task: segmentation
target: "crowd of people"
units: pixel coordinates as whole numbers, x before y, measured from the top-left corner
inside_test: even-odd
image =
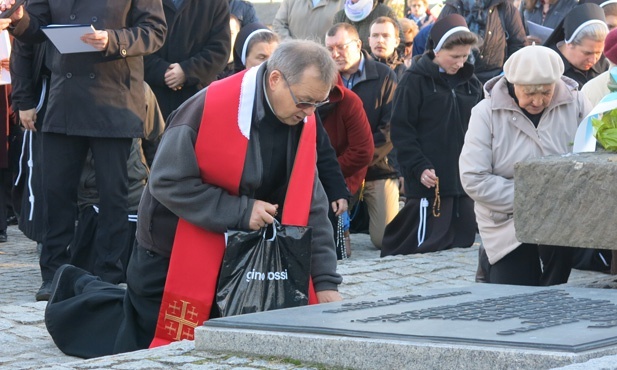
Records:
[[[404,14],[398,14],[381,0],[283,0],[270,27],[260,22],[251,3],[243,0],[134,0],[120,6],[112,0],[58,4],[45,0],[30,0],[7,18],[0,18],[0,28],[12,35],[12,55],[1,66],[10,70],[11,84],[2,89],[2,135],[8,139],[0,154],[0,242],[6,241],[7,203],[12,203],[21,231],[39,245],[42,283],[34,298],[48,302],[44,321],[54,341],[63,352],[85,358],[142,349],[192,337],[192,330],[172,334],[164,314],[180,302],[191,302],[200,321],[220,316],[213,302],[228,229],[258,230],[276,221],[312,228],[309,304],[339,301],[337,259],[352,257],[354,232],[366,232],[381,257],[470,247],[480,234],[477,282],[545,286],[567,282],[572,267],[609,271],[611,256],[607,251],[522,243],[516,239],[514,221],[514,164],[529,158],[569,152],[579,123],[602,97],[617,88],[608,70],[617,63],[616,3],[611,1],[447,0],[435,7],[424,0],[408,0]],[[95,30],[80,37],[95,51],[62,54],[40,29],[51,24],[91,24]],[[551,36],[533,35],[534,25],[548,27]],[[0,10],[8,10],[15,0],[6,0]]]

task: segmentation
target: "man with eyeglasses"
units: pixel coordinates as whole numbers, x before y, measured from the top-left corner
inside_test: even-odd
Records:
[[[266,63],[214,83],[191,98],[170,115],[168,127],[159,146],[148,185],[141,199],[134,252],[129,264],[129,276],[125,293],[70,265],[64,265],[55,277],[46,317],[49,327],[60,327],[69,322],[74,331],[71,354],[83,357],[92,357],[163,345],[175,340],[192,339],[193,330],[187,325],[179,335],[165,329],[173,325],[165,314],[173,311],[174,302],[187,302],[198,308],[191,317],[192,322],[202,322],[218,315],[214,300],[217,279],[225,248],[224,233],[229,229],[258,230],[277,219],[284,223],[312,227],[311,285],[314,289],[309,295],[309,303],[322,303],[342,300],[336,288],[343,280],[338,273],[332,228],[327,216],[329,204],[316,169],[316,133],[319,122],[314,109],[326,102],[335,81],[336,67],[326,49],[315,42],[294,40],[281,44]]]
[[[364,109],[371,127],[375,147],[373,159],[366,174],[364,187],[356,197],[362,197],[367,207],[369,222],[368,229],[372,243],[380,249],[385,227],[396,215],[399,209],[399,176],[388,157],[393,147],[390,138],[390,120],[392,112],[392,102],[397,83],[396,74],[387,66],[374,60],[367,52],[362,50],[362,43],[354,26],[347,23],[339,23],[332,26],[325,36],[325,44],[336,64],[345,86],[350,89],[359,96],[363,103]]]
[[[399,79],[406,69],[402,59],[399,55],[397,48],[400,42],[399,38],[400,28],[398,24],[394,19],[387,17],[378,17],[372,22],[370,27],[369,42],[372,57],[376,60],[385,64],[393,70]]]
[[[405,37],[401,41],[404,45],[403,53],[402,58],[405,65],[408,69],[411,65],[412,61],[412,50],[414,46],[414,39],[419,32],[419,29],[416,23],[406,18],[399,18],[398,21],[401,27],[402,33]]]

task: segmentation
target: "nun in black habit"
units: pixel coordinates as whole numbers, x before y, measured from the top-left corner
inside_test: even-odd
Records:
[[[604,12],[601,7],[593,3],[586,3],[575,6],[559,24],[543,45],[558,52],[562,59],[565,67],[564,75],[577,81],[580,90],[585,83],[608,69],[609,63],[602,54],[605,39],[608,32]]]

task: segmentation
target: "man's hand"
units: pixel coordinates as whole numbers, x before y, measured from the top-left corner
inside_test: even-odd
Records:
[[[331,205],[332,209],[336,216],[339,216],[346,211],[347,211],[348,207],[348,203],[347,199],[341,198],[331,203]]]
[[[92,33],[85,34],[81,36],[81,40],[85,43],[92,46],[99,51],[103,51],[107,49],[109,40],[108,32],[104,30],[97,30]]]
[[[10,18],[2,18],[4,19],[0,19],[0,31],[4,30],[7,28],[8,28],[12,21]]]
[[[537,45],[542,45],[542,41],[537,37],[533,36],[527,36],[524,44],[525,46],[529,46],[534,44]]]
[[[171,63],[164,75],[166,85],[171,89],[175,91],[176,90],[180,90],[186,81],[186,77],[184,72],[181,67],[178,63]]]
[[[338,291],[332,290],[326,290],[322,291],[316,292],[316,295],[319,303],[325,303],[341,301],[343,300],[341,296]]]
[[[12,22],[16,24],[23,18],[24,12],[24,6],[20,5],[18,9],[8,18],[0,20],[0,30],[6,29],[10,24]],[[15,0],[2,0],[0,3],[0,12],[4,12],[7,10],[12,8],[15,3]]]
[[[249,222],[249,228],[252,230],[258,230],[263,227],[274,222],[274,217],[277,213],[278,205],[273,205],[264,201],[256,200],[254,203]]]
[[[20,122],[25,129],[28,130],[36,131],[35,124],[37,117],[35,108],[31,108],[33,109],[25,110],[20,110],[19,113]]]
[[[0,68],[4,69],[8,71],[10,70],[9,67],[10,63],[9,58],[5,58],[5,59],[0,60]]]

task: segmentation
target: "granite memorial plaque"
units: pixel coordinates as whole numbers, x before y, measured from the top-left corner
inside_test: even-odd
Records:
[[[617,292],[609,290],[565,287],[530,287],[484,284],[478,284],[467,287],[435,290],[411,290],[411,294],[367,299],[358,299],[341,302],[215,319],[206,322],[205,327],[327,335],[386,340],[489,346],[575,353],[593,350],[617,345]]]

